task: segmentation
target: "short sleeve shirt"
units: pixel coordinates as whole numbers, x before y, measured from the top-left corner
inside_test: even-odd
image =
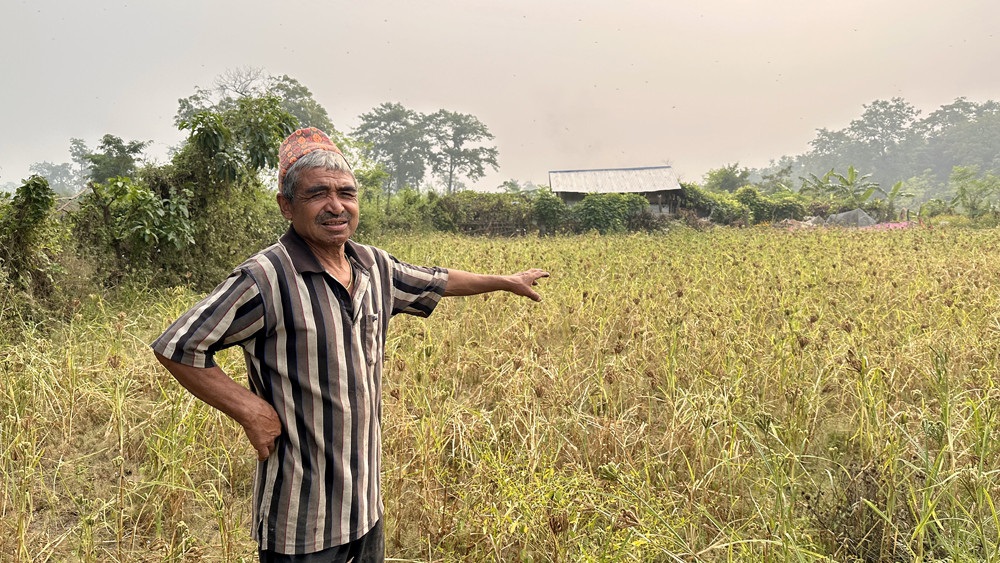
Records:
[[[156,352],[177,362],[196,367],[214,366],[213,353],[231,346],[243,347],[251,390],[275,407],[284,429],[273,455],[257,466],[254,483],[252,532],[262,549],[291,554],[311,553],[354,541],[369,531],[383,514],[380,489],[381,435],[381,380],[386,330],[391,317],[400,313],[428,316],[443,296],[448,270],[408,265],[377,248],[348,241],[344,248],[354,272],[354,286],[350,293],[325,270],[298,234],[291,228],[277,243],[246,260],[231,276],[174,323],[151,345]]]

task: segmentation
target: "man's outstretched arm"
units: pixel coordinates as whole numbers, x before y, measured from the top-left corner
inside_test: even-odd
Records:
[[[157,359],[187,390],[206,403],[228,415],[241,425],[261,461],[267,459],[275,449],[275,441],[282,431],[280,420],[274,408],[268,403],[232,379],[220,367],[198,368],[176,362],[155,352]]]
[[[540,278],[548,277],[549,273],[540,269],[533,269],[510,275],[489,275],[473,273],[460,270],[448,269],[448,279],[445,289],[444,296],[468,296],[497,291],[506,291],[538,301],[543,299],[533,288]]]

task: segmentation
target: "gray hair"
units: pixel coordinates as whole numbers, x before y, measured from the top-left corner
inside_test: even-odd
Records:
[[[354,178],[352,169],[342,154],[327,150],[314,150],[301,157],[289,168],[280,182],[280,191],[283,197],[289,201],[293,200],[295,188],[301,174],[308,170],[320,168],[325,170],[346,172]]]

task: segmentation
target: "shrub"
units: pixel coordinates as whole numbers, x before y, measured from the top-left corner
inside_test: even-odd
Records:
[[[681,190],[680,207],[691,210],[700,216],[706,217],[710,214],[715,204],[715,199],[707,192],[696,185],[692,184],[681,183]]]
[[[610,233],[624,232],[627,228],[631,217],[638,215],[649,206],[644,196],[632,194],[608,193],[610,194],[587,194],[582,201],[573,208],[573,213],[577,229],[582,232],[595,230],[603,234]]]
[[[50,217],[55,203],[55,195],[45,178],[34,174],[16,191],[12,199],[0,211],[0,267],[6,271],[5,277],[15,287],[37,296],[44,296],[50,293],[53,287],[52,275],[56,269],[51,259],[59,249],[57,227]]]
[[[569,214],[568,206],[557,196],[552,193],[550,189],[541,189],[536,193],[532,202],[533,214],[535,222],[539,230],[540,234],[553,234],[564,229],[564,224]]]
[[[751,186],[743,186],[734,193],[734,199],[747,208],[749,212],[750,220],[754,224],[773,220],[775,205],[755,188]]]
[[[781,193],[769,196],[763,194],[754,186],[744,186],[736,191],[734,198],[749,210],[752,223],[774,222],[789,219],[802,220],[806,214],[805,207],[796,195],[788,192]]]
[[[532,222],[533,208],[531,200],[524,194],[492,193],[483,193],[471,191],[464,191],[436,198],[431,206],[430,213],[434,227],[441,231],[480,235],[507,236],[524,233],[533,228]]]
[[[110,272],[141,271],[149,270],[165,250],[178,251],[194,243],[193,228],[188,212],[189,190],[179,191],[168,188],[169,198],[163,199],[143,183],[124,177],[115,177],[103,184],[91,183],[91,192],[82,198],[80,209],[74,216],[73,229],[81,254],[87,255],[99,262]]]
[[[404,188],[392,196],[385,216],[384,229],[388,231],[399,231],[424,232],[432,230],[431,208],[428,197],[421,195],[418,191],[411,188]]]
[[[682,190],[680,206],[684,208],[694,210],[698,216],[706,217],[715,222],[726,225],[748,224],[752,214],[748,207],[742,203],[731,194],[725,193],[711,193],[692,184],[681,184]]]

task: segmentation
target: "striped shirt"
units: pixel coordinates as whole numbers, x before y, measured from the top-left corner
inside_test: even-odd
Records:
[[[256,468],[253,501],[253,536],[265,550],[291,554],[310,553],[354,541],[370,530],[383,514],[380,484],[381,438],[381,379],[386,329],[390,318],[399,313],[429,316],[443,294],[448,275],[445,269],[417,267],[400,262],[382,250],[348,241],[344,248],[355,275],[351,294],[327,273],[301,237],[291,228],[277,243],[246,260],[228,279],[174,323],[151,345],[156,352],[174,361],[196,367],[212,367],[214,352],[237,344],[244,349],[251,390],[274,406],[284,428],[273,454]]]

